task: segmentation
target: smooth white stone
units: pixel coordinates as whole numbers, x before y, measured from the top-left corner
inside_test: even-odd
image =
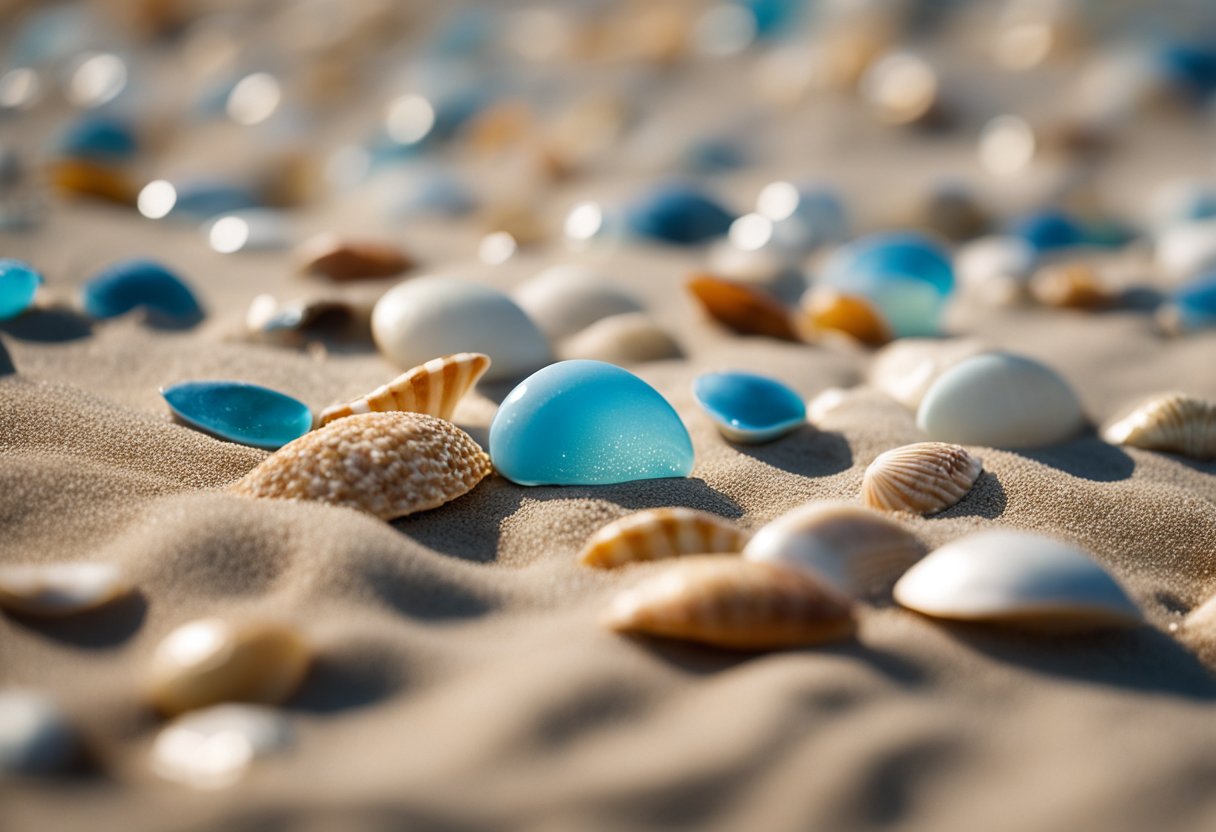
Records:
[[[870,385],[898,401],[909,409],[916,409],[929,388],[943,372],[963,360],[988,351],[981,341],[971,338],[937,339],[903,338],[895,341],[879,350],[874,357],[868,376]]]
[[[294,733],[287,717],[272,708],[243,704],[222,704],[184,715],[162,729],[157,737],[152,750],[152,768],[160,777],[200,789],[221,789],[232,785],[240,779],[254,760],[290,747],[294,739]]]
[[[617,364],[641,363],[680,357],[683,353],[678,343],[645,312],[632,312],[626,314],[614,315],[598,321],[563,342],[560,351],[564,359],[592,359]]]
[[[575,265],[559,265],[547,269],[514,290],[512,296],[516,302],[548,337],[555,341],[574,335],[601,319],[620,314],[642,311],[642,304],[629,293],[588,268]]]
[[[6,775],[46,775],[64,770],[75,760],[78,748],[75,733],[67,718],[56,704],[47,697],[34,691],[12,689],[0,692],[0,779]]]

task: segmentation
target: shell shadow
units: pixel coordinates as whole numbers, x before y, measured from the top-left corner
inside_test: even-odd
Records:
[[[1113,482],[1127,479],[1132,475],[1136,462],[1125,452],[1116,446],[1108,444],[1095,436],[1087,436],[1055,446],[1031,449],[1016,449],[1011,452],[1079,478],[1099,482]]]
[[[1007,505],[1006,493],[998,478],[990,472],[982,471],[970,490],[960,502],[941,512],[930,516],[930,518],[951,518],[969,516],[975,516],[987,519],[996,519],[1002,515]]]
[[[78,614],[61,618],[47,618],[13,614],[7,614],[9,620],[22,627],[59,642],[81,648],[101,650],[115,647],[126,641],[140,629],[146,616],[148,604],[143,595],[138,592],[134,592],[95,609]]]
[[[701,479],[689,477],[641,480],[601,486],[547,486],[527,487],[527,494],[538,499],[594,499],[612,502],[628,510],[637,511],[650,508],[683,507],[698,509],[732,519],[742,518],[744,511],[739,504]]]
[[[806,424],[785,436],[767,443],[754,445],[735,443],[727,443],[739,452],[786,472],[808,477],[828,476],[850,469],[853,464],[852,451],[845,437],[840,432],[819,430],[810,424]]]
[[[92,335],[93,325],[92,319],[70,309],[61,307],[32,310],[16,318],[0,322],[0,331],[5,333],[18,340],[49,343],[57,343],[78,340]]]
[[[530,374],[522,374],[516,377],[489,381],[482,379],[476,386],[476,391],[497,405],[501,405],[503,401],[517,385]]]
[[[2,340],[0,340],[0,376],[10,375],[16,372],[15,366],[7,349]]]

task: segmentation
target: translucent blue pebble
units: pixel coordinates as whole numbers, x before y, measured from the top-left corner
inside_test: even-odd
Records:
[[[1045,211],[1027,216],[1015,223],[1012,229],[1013,234],[1022,238],[1040,253],[1082,245],[1089,242],[1085,228],[1067,214],[1057,211]]]
[[[27,263],[13,259],[0,259],[0,320],[10,319],[22,313],[32,305],[38,287],[42,282],[42,276]]]
[[[1177,317],[1178,326],[1184,331],[1216,327],[1216,270],[1199,277],[1183,285],[1174,292],[1171,299],[1172,310]]]
[[[806,410],[804,402],[796,392],[777,380],[762,375],[740,372],[721,372],[701,375],[694,381],[693,392],[698,402],[715,423],[724,436],[734,442],[757,444],[773,440],[796,429],[806,421]]]
[[[225,440],[270,450],[276,449],[307,433],[312,427],[312,414],[305,404],[282,393],[253,384],[231,381],[195,381],[181,383],[164,388],[160,391],[175,416],[183,422]]]
[[[186,323],[201,320],[202,310],[193,292],[176,274],[160,264],[150,260],[136,259],[117,263],[104,270],[84,285],[82,294],[85,311],[94,318],[103,319],[115,317],[141,307],[147,309],[153,316],[175,322]]]
[[[134,157],[138,151],[138,143],[133,131],[125,122],[111,117],[96,115],[86,115],[71,125],[59,137],[58,152],[63,156],[105,163],[124,162]]]
[[[588,360],[571,360],[549,365],[526,378],[504,400],[491,425],[489,440],[491,458],[500,474],[521,485],[601,485],[645,479],[688,476],[693,469],[694,453],[688,432],[673,408],[657,391],[632,373],[611,364]]]
[[[699,243],[726,234],[735,218],[733,214],[713,199],[694,187],[678,184],[666,184],[651,190],[627,209],[627,224],[630,231],[638,235],[672,243],[689,245]]]

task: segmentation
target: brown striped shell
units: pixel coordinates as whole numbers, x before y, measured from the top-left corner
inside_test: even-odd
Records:
[[[131,586],[118,567],[109,563],[68,562],[51,564],[17,564],[0,566],[0,607],[30,616],[53,617],[68,616],[97,608],[130,592]]]
[[[324,425],[341,418],[360,413],[398,411],[424,413],[451,421],[457,403],[477,382],[490,366],[491,359],[485,354],[464,352],[433,359],[409,370],[389,383],[350,403],[332,406],[321,412],[318,424]]]
[[[635,513],[608,524],[591,537],[580,553],[579,561],[587,566],[609,569],[633,563],[692,554],[740,552],[747,541],[748,534],[736,525],[713,514],[688,508],[658,508]]]
[[[1172,393],[1153,398],[1107,428],[1102,435],[1108,442],[1151,450],[1171,452],[1201,460],[1216,459],[1216,403],[1179,393]]]
[[[907,512],[915,514],[930,514],[941,511],[961,501],[971,489],[982,470],[982,461],[959,445],[937,442],[922,442],[899,447],[879,455],[866,470],[862,485],[861,498],[866,505],[879,510]]]
[[[758,650],[822,643],[849,637],[856,630],[850,601],[812,577],[788,568],[726,556],[708,556],[684,559],[616,596],[604,623],[615,631],[677,638],[733,649]]]
[[[386,520],[437,507],[466,493],[492,471],[489,457],[470,436],[446,420],[417,412],[364,413],[344,418],[304,435],[272,454],[232,487],[237,493],[253,497],[311,500],[358,509]]]

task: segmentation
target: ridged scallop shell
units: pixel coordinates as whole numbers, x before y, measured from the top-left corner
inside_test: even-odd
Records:
[[[586,566],[609,569],[633,563],[694,554],[740,552],[749,537],[743,529],[718,516],[699,510],[678,507],[645,510],[619,519],[603,527],[591,537],[579,554],[579,561]]]
[[[873,594],[887,588],[923,555],[923,548],[917,538],[895,521],[870,509],[842,502],[822,501],[808,504],[783,515],[760,529],[744,548],[744,558],[750,561],[771,563],[809,573],[844,594],[859,597]]]
[[[1142,405],[1106,428],[1103,435],[1108,442],[1151,450],[1176,453],[1201,460],[1216,459],[1216,403],[1179,393],[1173,393],[1158,397]]]
[[[220,789],[236,784],[255,759],[285,750],[293,742],[294,733],[287,717],[277,710],[263,706],[243,704],[223,704],[189,713],[175,720],[160,731],[152,747],[152,768],[162,778],[200,789]]]
[[[253,497],[312,500],[361,510],[386,520],[434,508],[465,494],[492,471],[490,458],[470,436],[446,420],[426,414],[393,412],[351,415],[309,433],[276,451],[233,486],[235,492]]]
[[[863,479],[861,497],[866,505],[879,510],[927,514],[938,512],[956,504],[969,492],[982,470],[982,461],[961,446],[937,442],[922,442],[896,448],[879,455],[867,468]]]
[[[173,715],[227,701],[237,701],[276,704],[290,697],[301,683],[311,662],[312,651],[302,636],[293,628],[286,625],[266,622],[233,623],[217,618],[206,618],[185,624],[168,634],[155,649],[148,674],[147,689],[150,700],[162,712]]]
[[[710,316],[736,333],[743,335],[759,335],[795,342],[801,340],[793,325],[789,312],[782,305],[762,291],[740,282],[727,280],[706,274],[698,274],[689,279],[685,286]]]
[[[16,612],[34,616],[51,617],[68,616],[97,608],[129,592],[132,587],[116,565],[104,563],[69,562],[43,565],[19,564],[0,567],[0,607]]]
[[[733,649],[759,650],[821,643],[849,637],[856,630],[850,601],[808,575],[770,564],[756,563],[729,556],[709,556],[683,560],[616,596],[604,624],[617,632],[647,634],[687,640]]]
[[[324,425],[341,418],[360,413],[398,411],[422,413],[450,420],[459,401],[477,382],[490,366],[490,358],[484,354],[464,352],[433,359],[404,373],[397,378],[349,404],[335,405],[323,410],[319,417],[319,424]]]

